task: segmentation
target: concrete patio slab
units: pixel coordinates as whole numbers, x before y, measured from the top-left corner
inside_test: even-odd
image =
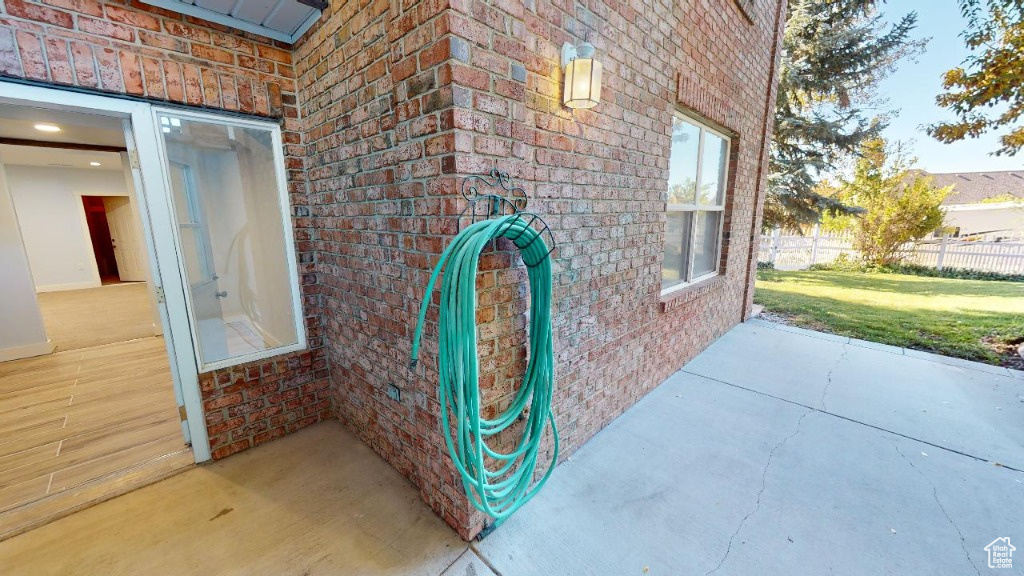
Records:
[[[1002,374],[987,370],[996,367],[963,361],[947,364],[916,355],[903,355],[804,335],[778,325],[747,323],[731,330],[685,367],[685,371],[823,411],[992,462],[1024,471],[1024,385],[1004,368]]]
[[[543,492],[475,548],[501,574],[695,574],[699,575],[878,574],[925,574],[958,576],[986,571],[984,546],[1001,535],[1024,535],[1024,521],[1010,502],[1024,499],[1024,475],[817,410],[681,371],[594,438],[556,471]]]

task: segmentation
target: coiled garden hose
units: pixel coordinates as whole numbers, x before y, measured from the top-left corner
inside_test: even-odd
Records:
[[[430,277],[421,306],[411,352],[412,366],[417,362],[425,317],[436,280],[447,262],[441,285],[438,368],[441,423],[449,455],[459,472],[468,498],[474,507],[495,519],[495,526],[503,521],[534,496],[547,481],[557,460],[559,442],[556,425],[551,410],[554,371],[551,316],[551,268],[548,248],[538,232],[520,215],[514,214],[472,224],[457,235],[443,252]],[[476,316],[477,299],[476,280],[480,254],[486,243],[498,237],[508,238],[516,245],[527,265],[531,297],[529,328],[530,339],[528,365],[520,387],[511,406],[492,420],[481,417]],[[528,407],[528,414],[516,448],[508,453],[497,452],[488,446],[486,440],[515,424]],[[544,430],[549,423],[552,431],[554,452],[549,467],[538,483],[531,489]],[[496,469],[487,469],[488,460]]]

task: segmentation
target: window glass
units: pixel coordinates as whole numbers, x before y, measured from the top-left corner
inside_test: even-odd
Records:
[[[700,128],[675,116],[673,121],[672,142],[669,170],[668,199],[668,204],[694,204],[696,200],[696,189]]]
[[[696,216],[696,229],[694,234],[693,265],[692,277],[697,278],[717,271],[717,263],[718,241],[721,213],[716,211],[697,211]]]
[[[664,245],[664,261],[662,283],[663,289],[685,280],[685,264],[688,260],[689,242],[691,235],[692,212],[668,212],[666,219],[666,239]]]
[[[673,118],[666,211],[665,241],[663,246],[662,287],[663,293],[719,273],[719,253],[721,249],[729,150],[728,138],[680,114]]]
[[[705,132],[701,164],[702,168],[700,190],[700,205],[711,206],[721,204],[724,185],[725,162],[726,158],[725,140],[709,132]]]
[[[188,306],[199,359],[204,370],[274,355],[284,348],[296,349],[302,340],[300,318],[296,318],[294,302],[299,289],[288,258],[292,239],[287,228],[288,214],[280,185],[281,166],[275,153],[273,133],[270,128],[253,128],[161,114],[161,127],[183,265],[189,291]]]

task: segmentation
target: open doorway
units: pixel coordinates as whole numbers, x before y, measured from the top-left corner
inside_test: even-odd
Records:
[[[23,300],[18,320],[0,325],[0,497],[0,524],[35,523],[66,508],[82,505],[76,499],[83,494],[104,494],[145,477],[141,470],[164,476],[169,469],[186,467],[194,461],[182,424],[171,359],[168,354],[139,204],[141,198],[128,163],[125,130],[120,118],[77,112],[0,104],[0,226],[4,255],[0,298]]]
[[[121,282],[115,254],[115,241],[111,234],[111,228],[108,218],[107,203],[102,196],[82,196],[83,208],[85,213],[89,236],[102,285],[116,284]]]

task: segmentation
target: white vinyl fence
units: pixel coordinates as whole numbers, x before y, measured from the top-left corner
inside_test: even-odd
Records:
[[[1011,274],[1024,274],[1024,243],[965,241],[948,238],[921,241],[907,246],[905,263],[938,268],[957,268]],[[799,270],[806,269],[815,264],[827,264],[833,262],[843,253],[854,259],[860,256],[852,249],[850,236],[821,233],[817,227],[809,235],[784,235],[778,230],[761,236],[758,258],[758,262],[771,262],[779,270]]]

